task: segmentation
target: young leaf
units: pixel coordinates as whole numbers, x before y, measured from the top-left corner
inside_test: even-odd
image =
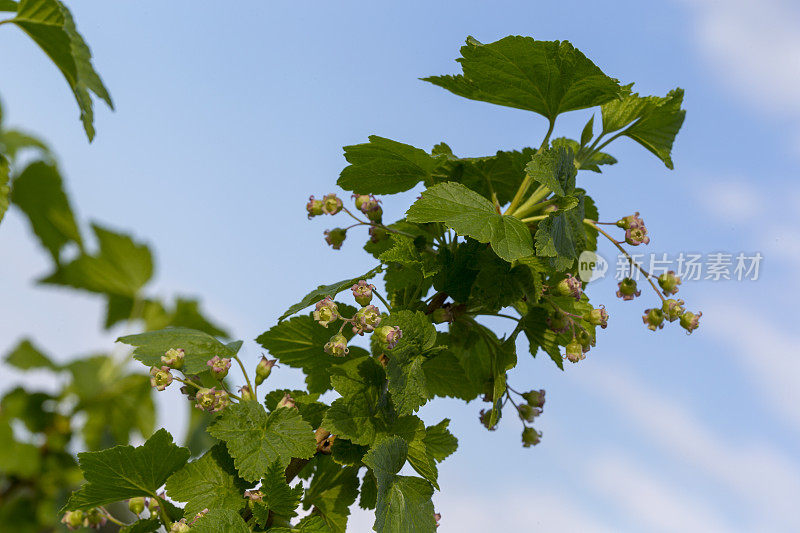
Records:
[[[548,149],[534,156],[526,168],[527,173],[537,182],[551,190],[555,196],[560,197],[570,194],[574,191],[577,171],[574,164],[574,152],[570,149],[561,147]]]
[[[593,137],[593,129],[594,115],[593,114],[582,130],[580,142],[580,146],[586,146]]]
[[[183,371],[188,374],[199,373],[208,369],[206,362],[215,356],[231,358],[237,354],[231,348],[205,332],[184,328],[168,328],[161,330],[120,337],[117,341],[136,347],[133,353],[134,358],[140,361],[147,366],[162,366],[161,356],[169,349],[183,349],[185,353],[185,359]]]
[[[508,203],[512,199],[525,176],[525,167],[535,152],[532,148],[524,148],[520,151],[499,151],[493,156],[449,160],[438,168],[432,181],[458,181],[487,198],[491,198],[493,192],[501,205]],[[444,174],[446,179],[440,180],[440,174]],[[435,184],[426,182],[429,186]]]
[[[617,97],[620,92],[619,81],[607,76],[595,65],[567,41],[537,41],[530,37],[509,36],[493,43],[483,44],[470,36],[461,50],[462,57],[458,59],[463,69],[463,75],[436,76],[423,79],[463,97],[535,112],[540,114],[552,121],[561,113],[600,105]]]
[[[166,482],[166,490],[169,497],[173,500],[187,503],[184,509],[185,516],[193,516],[206,508],[215,508],[226,509],[237,512],[243,508],[246,503],[242,493],[250,485],[238,477],[233,461],[222,444],[217,444],[205,453],[201,458],[187,464],[180,470],[174,473]]]
[[[350,512],[349,508],[357,499],[359,481],[357,476],[358,468],[350,467],[343,467],[337,464],[328,456],[322,455],[315,460],[315,470],[314,475],[303,500],[304,509],[315,508],[314,513],[322,517],[326,523],[334,533],[345,533]]]
[[[83,125],[90,142],[94,137],[92,92],[113,109],[113,103],[107,90],[91,63],[91,53],[87,45],[77,30],[70,12],[66,6],[57,0],[20,0],[16,16],[11,21],[31,37],[51,59],[60,70],[70,86],[80,108]]]
[[[343,189],[361,194],[392,194],[409,190],[421,181],[429,179],[438,162],[437,158],[418,148],[374,135],[369,137],[369,143],[348,146],[344,147],[346,160],[351,164],[342,170],[337,183]]]
[[[564,370],[563,363],[563,358],[557,340],[557,334],[550,329],[547,324],[548,313],[542,307],[533,307],[521,321],[523,327],[523,331],[528,339],[529,343],[529,351],[535,357],[539,348],[545,352],[561,370]]]
[[[612,165],[618,163],[617,159],[609,154],[598,151],[583,155],[581,159],[575,161],[577,170],[587,170],[598,173],[602,172],[599,166],[606,165]],[[580,142],[564,137],[559,137],[551,141],[551,145],[553,149],[560,148],[568,149],[577,154],[581,148]]]
[[[441,222],[460,235],[470,237],[482,243],[490,243],[496,254],[508,262],[533,254],[533,245],[529,229],[521,221],[511,216],[498,214],[490,201],[460,183],[446,182],[434,186],[423,192],[421,197],[407,210],[407,220],[418,223]]]
[[[432,426],[427,426],[424,441],[427,450],[436,461],[441,462],[457,450],[458,444],[457,438],[447,429],[450,422],[450,419],[444,419],[439,423]]]
[[[290,487],[287,482],[285,476],[285,468],[281,466],[280,461],[276,460],[268,469],[264,476],[260,490],[263,494],[263,503],[274,513],[281,516],[291,517],[296,515],[296,510],[304,493],[302,484],[298,483],[294,488]]]
[[[219,509],[213,508],[190,527],[192,533],[251,533],[251,529],[238,513],[227,509]]]
[[[431,484],[421,478],[397,475],[407,458],[408,445],[404,439],[395,436],[387,438],[372,449],[364,458],[364,462],[372,471],[377,481],[377,497],[375,530],[384,533],[435,533],[434,507],[431,499],[433,491]]]
[[[40,161],[28,165],[15,180],[11,200],[28,218],[32,229],[42,244],[50,253],[55,263],[60,263],[60,253],[64,246],[71,242],[75,242],[82,248],[82,239],[70,203],[64,191],[62,179],[56,167]]]
[[[277,319],[279,322],[291,315],[323,299],[327,296],[334,298],[338,293],[348,289],[362,279],[366,280],[370,279],[382,271],[382,265],[379,265],[363,275],[358,277],[342,281],[328,285],[321,285],[316,289],[307,294],[301,301],[293,305]]]
[[[292,458],[308,459],[316,452],[316,444],[311,426],[303,420],[297,410],[289,408],[280,408],[268,414],[261,405],[253,401],[244,401],[227,407],[208,429],[212,436],[225,442],[229,453],[233,458],[240,476],[247,481],[255,482],[262,477],[276,459],[284,469]]]
[[[153,275],[153,262],[151,253],[147,245],[136,243],[130,236],[111,231],[96,224],[91,224],[98,241],[99,249],[96,255],[83,254],[69,263],[59,266],[53,273],[39,281],[45,284],[68,286],[92,292],[134,297]]]
[[[682,89],[678,88],[669,92],[666,97],[649,96],[641,97],[635,93],[627,95],[620,99],[611,101],[602,106],[603,132],[608,133],[626,128],[620,134],[630,137],[658,157],[670,169],[674,168],[671,158],[671,151],[675,138],[681,127],[685,118],[685,110],[681,109],[684,93]]]
[[[583,220],[586,215],[585,210],[583,191],[578,189],[578,205],[568,209],[551,213],[547,219],[542,220],[539,224],[535,235],[536,239],[536,252],[539,257],[550,257],[554,268],[559,271],[567,270],[584,250],[592,248],[590,239],[587,234]]]
[[[37,368],[44,368],[52,370],[56,370],[60,367],[52,362],[53,361],[32,344],[30,340],[24,339],[6,356],[5,360],[7,364],[22,370],[27,370]]]
[[[189,451],[174,444],[171,435],[164,429],[160,429],[141,446],[135,448],[131,446],[118,446],[98,452],[84,452],[78,454],[79,463],[87,483],[71,495],[64,509],[75,510],[85,510],[139,496],[154,496],[157,489],[162,486],[169,476],[183,466],[189,458]]]

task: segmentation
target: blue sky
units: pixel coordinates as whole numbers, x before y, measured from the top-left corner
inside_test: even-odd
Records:
[[[759,281],[685,282],[681,292],[691,308],[704,311],[701,328],[689,338],[675,327],[653,334],[641,325],[641,312],[651,301],[618,302],[610,278],[591,284],[592,301],[607,305],[612,319],[586,360],[561,372],[546,358],[531,359],[520,344],[520,365],[509,378],[516,388],[547,388],[547,405],[536,426],[545,436],[537,448],[521,449],[517,424],[507,422],[490,434],[476,422],[480,405],[439,400],[421,411],[428,423],[448,416],[462,446],[441,468],[442,491],[434,497],[444,531],[796,531],[800,526],[800,360],[793,308],[800,254],[797,208],[800,190],[796,180],[800,149],[800,7],[788,0],[679,0],[659,2],[405,2],[389,6],[371,2],[244,2],[211,10],[194,1],[84,2],[70,4],[117,106],[116,113],[97,107],[97,138],[91,146],[83,136],[72,97],[56,69],[20,33],[7,26],[0,28],[0,49],[1,95],[10,122],[42,135],[56,150],[79,216],[131,231],[153,245],[157,259],[156,294],[200,294],[208,311],[243,339],[253,339],[312,286],[357,274],[373,266],[353,234],[339,253],[328,250],[321,238],[329,220],[307,222],[304,207],[308,195],[329,193],[344,163],[340,148],[377,134],[425,148],[445,140],[459,156],[486,155],[499,149],[539,145],[545,120],[533,114],[461,99],[417,79],[422,76],[457,72],[458,48],[468,34],[486,43],[511,33],[571,41],[606,72],[646,93],[662,95],[678,85],[686,90],[687,120],[674,148],[674,172],[633,142],[614,142],[611,151],[622,161],[601,175],[580,175],[607,220],[638,210],[649,224],[652,252],[761,252],[764,256]],[[98,335],[102,305],[94,298],[32,284],[49,266],[18,214],[11,212],[0,228],[0,295],[0,351],[12,346],[21,335],[32,335],[59,360],[111,348],[115,334]],[[589,111],[560,117],[556,133],[577,137]],[[400,217],[418,192],[385,198],[386,218]],[[162,415],[162,425],[180,432],[184,415]],[[372,516],[356,513],[351,530],[368,531]],[[296,385],[298,376],[282,368],[275,381]],[[244,354],[254,364],[261,353],[248,341]],[[4,368],[3,388],[21,378]],[[611,246],[601,245],[601,253],[612,258]]]

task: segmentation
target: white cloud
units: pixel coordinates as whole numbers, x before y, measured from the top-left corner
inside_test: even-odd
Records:
[[[644,387],[635,377],[619,367],[577,377],[589,388],[600,394],[637,425],[666,455],[691,466],[738,497],[739,505],[750,514],[754,523],[769,524],[770,529],[782,531],[800,528],[800,517],[796,512],[796,503],[800,498],[800,472],[797,464],[780,451],[762,441],[743,437],[741,433],[734,436],[716,434],[686,408],[676,403],[674,399],[657,393],[650,386]],[[764,373],[755,367],[776,369],[763,377],[765,384],[776,388],[793,397],[783,397],[784,402],[798,401],[796,388],[788,385],[799,375],[796,366],[780,366],[793,356],[791,351],[784,353],[779,361],[771,360],[772,350],[745,345],[738,347],[743,351],[750,351],[759,362],[746,369]],[[748,333],[743,333],[743,324],[734,317],[725,333],[733,343],[750,342]],[[645,491],[654,497],[659,489],[636,480],[636,473],[629,470],[627,484],[640,483]],[[709,520],[712,513],[694,510],[697,519]],[[677,506],[682,502],[675,500],[668,506]],[[770,332],[755,332],[761,338]],[[728,306],[728,320],[731,314]]]
[[[679,531],[708,533],[732,530],[717,512],[702,502],[686,494],[678,487],[670,486],[656,479],[651,472],[620,455],[610,454],[599,458],[593,462],[588,471],[589,482],[598,492],[606,497],[611,505],[620,508],[645,531],[660,532],[675,532]]]
[[[726,222],[732,222],[743,223],[754,219],[764,214],[766,205],[765,197],[756,187],[746,180],[737,178],[728,178],[724,180],[712,181],[697,189],[697,198],[712,215]]]
[[[796,3],[783,0],[683,0],[698,12],[698,37],[705,53],[715,69],[730,80],[734,89],[742,91],[761,109],[782,113],[788,111],[800,114],[800,95],[797,91],[800,80],[800,9]]]

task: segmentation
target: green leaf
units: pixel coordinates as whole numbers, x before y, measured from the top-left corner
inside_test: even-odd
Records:
[[[586,146],[593,137],[594,115],[592,115],[582,131],[581,136],[580,142],[580,146]]]
[[[85,510],[139,496],[154,496],[157,489],[163,485],[169,476],[183,466],[189,458],[189,451],[174,444],[171,435],[164,429],[160,429],[141,446],[135,448],[127,445],[114,447],[103,451],[78,453],[78,460],[87,483],[71,495],[64,509],[75,510],[80,509]]]
[[[108,230],[96,224],[91,224],[98,241],[99,249],[96,255],[83,254],[69,263],[58,266],[53,273],[39,281],[46,284],[63,285],[98,293],[134,297],[153,275],[153,260],[149,248],[143,244],[136,243],[130,236]]]
[[[535,357],[539,348],[546,352],[548,355],[562,371],[563,369],[563,359],[558,342],[558,335],[549,328],[547,324],[548,313],[542,307],[533,307],[525,317],[520,322],[523,327],[523,331],[528,339],[530,353]]]
[[[359,507],[363,509],[375,509],[377,502],[377,482],[374,474],[372,470],[367,470],[363,478],[360,494]]]
[[[212,509],[191,526],[191,533],[250,533],[251,529],[238,513],[227,509]]]
[[[417,246],[417,239],[413,239],[404,235],[396,234],[392,234],[389,239],[391,241],[392,247],[382,253],[378,258],[385,263],[394,262],[409,266],[415,270],[421,272],[423,277],[426,278],[435,275],[439,269],[435,255],[428,253],[422,254]],[[425,239],[418,238],[420,241]]]
[[[379,265],[363,275],[350,279],[341,281],[328,285],[321,285],[316,289],[307,294],[301,301],[293,305],[278,318],[279,322],[301,310],[329,296],[333,299],[338,293],[350,288],[360,280],[366,280],[370,279],[382,271],[382,265]]]
[[[268,530],[271,533],[331,533],[332,531],[321,516],[313,515],[309,515],[302,519],[296,526],[291,528],[279,527],[274,527]]]
[[[534,156],[525,169],[533,180],[551,190],[556,197],[562,197],[573,192],[575,188],[575,180],[577,172],[574,163],[574,152],[568,148],[561,147],[548,149]]]
[[[26,370],[37,368],[44,368],[52,370],[56,370],[60,367],[54,363],[42,352],[32,344],[30,340],[24,338],[5,358],[6,363],[19,369]]]
[[[448,182],[435,185],[422,193],[421,197],[407,210],[407,220],[418,223],[441,222],[460,235],[470,237],[482,243],[490,243],[496,254],[508,262],[533,254],[533,245],[530,231],[521,221],[511,216],[498,214],[490,201],[460,183]]]
[[[426,315],[420,311],[414,312],[404,310],[394,313],[385,319],[382,324],[399,327],[403,332],[403,336],[396,347],[388,353],[389,360],[386,372],[388,377],[388,388],[398,413],[403,416],[417,411],[430,397],[426,384],[425,374],[422,367],[425,360],[425,354],[436,344],[436,332],[435,328]]]
[[[187,502],[184,510],[185,516],[193,516],[206,508],[214,508],[227,509],[237,512],[243,508],[245,504],[243,493],[249,486],[246,482],[238,477],[233,461],[222,444],[218,444],[209,450],[199,459],[187,464],[180,470],[174,473],[166,482],[166,491],[170,498],[176,501]]]
[[[423,365],[423,370],[427,389],[430,394],[434,396],[458,398],[468,402],[483,393],[483,385],[473,383],[467,375],[459,359],[449,351],[443,351],[427,359]]]
[[[297,508],[303,495],[304,491],[301,482],[292,488],[288,484],[285,477],[285,467],[282,467],[280,462],[276,460],[268,469],[264,476],[260,489],[263,494],[263,503],[273,512],[278,515],[289,517],[295,516]]]
[[[344,147],[346,160],[351,164],[342,170],[337,183],[343,189],[361,194],[393,194],[411,189],[421,181],[429,179],[438,162],[437,158],[418,148],[374,135],[369,137],[369,143],[348,146]]]
[[[216,355],[223,357],[232,358],[237,352],[205,332],[184,328],[168,328],[161,330],[120,337],[117,341],[136,347],[133,353],[134,358],[140,361],[147,366],[162,366],[161,358],[169,348],[183,349],[185,353],[185,359],[183,371],[187,374],[196,374],[208,369],[206,362]]]
[[[0,153],[0,221],[1,223],[9,206],[9,201],[10,191],[9,184],[10,170],[8,160]]]
[[[82,248],[82,239],[69,201],[64,191],[62,179],[56,167],[43,162],[34,162],[24,169],[14,181],[11,201],[19,207],[28,218],[32,229],[42,244],[50,253],[56,263],[60,263],[60,253],[64,246],[74,241]]]
[[[511,201],[525,176],[525,167],[535,152],[532,148],[524,148],[520,151],[499,151],[493,156],[461,159],[448,164],[451,168],[449,180],[460,182],[487,198],[491,198],[492,192],[496,195],[498,202],[502,205]]]
[[[42,467],[41,462],[41,454],[38,447],[32,444],[18,441],[14,438],[14,432],[10,424],[4,420],[0,420],[0,470],[6,476],[18,476],[23,478],[34,479],[40,474]]]
[[[81,119],[90,142],[94,137],[92,92],[113,109],[113,104],[107,90],[91,63],[91,52],[82,37],[77,31],[70,11],[59,0],[20,0],[16,16],[12,21],[33,39],[61,71],[71,88],[81,111]]]
[[[424,441],[427,451],[436,461],[441,462],[457,450],[458,444],[457,438],[447,429],[450,422],[450,419],[444,419],[439,423],[432,426],[427,426]]]
[[[586,214],[585,209],[583,191],[579,190],[578,203],[575,207],[562,211],[553,212],[545,219],[540,222],[535,235],[536,239],[536,252],[539,257],[552,257],[552,265],[556,270],[561,271],[568,269],[584,250],[593,248],[591,239],[587,234],[586,228],[583,222]]]
[[[16,12],[18,8],[17,2],[13,0],[0,0],[0,11],[9,12]],[[0,112],[0,118],[2,118],[2,114]]]
[[[356,360],[352,360],[331,369],[331,384],[342,397],[334,401],[326,413],[321,425],[325,429],[358,445],[370,445],[380,433],[386,431],[386,424],[379,414],[387,402],[384,392],[385,374],[384,370],[374,358],[367,357]]]
[[[253,401],[244,401],[226,408],[208,430],[211,435],[225,442],[241,477],[252,482],[259,480],[277,459],[284,469],[292,458],[306,459],[311,457],[316,451],[316,444],[311,426],[303,420],[297,410],[288,408],[280,408],[268,414],[261,405]]]
[[[350,359],[355,359],[366,355],[363,349],[353,346],[345,359],[333,357],[325,353],[323,347],[336,332],[336,326],[325,328],[314,321],[310,315],[294,317],[287,321],[281,322],[259,336],[256,341],[283,364],[295,368],[300,368],[307,374],[308,393],[322,393],[330,389],[331,368],[341,364]],[[339,304],[338,307],[340,312],[349,316],[356,311],[352,307]],[[342,332],[349,340],[353,334],[349,327]]]
[[[668,168],[673,169],[674,167],[671,157],[671,151],[675,138],[681,127],[685,118],[685,110],[681,109],[684,93],[682,89],[678,88],[671,91],[664,97],[651,96],[641,97],[635,93],[629,94],[619,99],[610,101],[602,106],[603,134],[610,133],[625,128],[620,134],[631,138],[661,159]]]
[[[600,105],[617,97],[620,92],[619,81],[607,76],[595,65],[567,41],[537,41],[530,37],[509,36],[493,43],[483,44],[470,36],[461,50],[462,57],[457,60],[463,68],[463,75],[430,77],[425,80],[466,98],[532,111],[540,114],[552,121],[561,113]]]
[[[377,481],[377,495],[376,518],[374,529],[382,533],[435,533],[434,507],[432,501],[433,487],[425,480],[415,477],[398,475],[408,455],[408,445],[405,440],[399,437],[390,437],[373,448],[364,458],[364,462],[373,472]]]
[[[128,526],[124,526],[119,529],[119,533],[155,533],[161,526],[161,521],[157,518],[150,518],[146,519],[141,519]]]
[[[323,455],[316,458],[314,475],[303,500],[303,504],[306,509],[313,507],[315,513],[322,517],[331,530],[336,533],[345,533],[347,525],[347,520],[350,513],[349,508],[355,501],[358,495],[359,480],[357,476],[358,468],[338,465],[328,456]]]
[[[584,153],[580,159],[576,159],[575,163],[578,170],[587,170],[598,173],[603,171],[599,168],[603,165],[612,165],[618,162],[616,158],[606,153],[598,151],[588,153]],[[580,150],[581,146],[579,142],[565,137],[560,137],[551,141],[552,148],[561,148],[568,149],[577,154]]]
[[[0,130],[0,152],[4,154],[13,163],[21,151],[28,149],[34,150],[38,152],[38,157],[51,162],[55,157],[46,144],[38,138],[25,132],[14,129],[10,130]]]

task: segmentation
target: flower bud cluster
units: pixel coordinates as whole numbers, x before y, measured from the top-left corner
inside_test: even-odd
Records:
[[[101,529],[107,524],[107,515],[101,508],[93,508],[87,511],[78,510],[66,512],[60,521],[70,530],[76,530],[85,527],[96,529]]]
[[[324,350],[327,354],[337,357],[344,357],[349,353],[348,340],[342,332],[345,326],[349,325],[353,333],[357,335],[372,334],[377,341],[388,350],[393,349],[402,336],[402,332],[398,326],[381,325],[383,317],[379,308],[370,304],[374,294],[375,286],[370,284],[365,280],[360,280],[351,287],[352,296],[362,307],[350,318],[342,316],[337,305],[329,295],[322,300],[318,301],[312,314],[314,320],[321,325],[326,328],[332,323],[342,320],[339,330],[329,340],[324,346]]]

